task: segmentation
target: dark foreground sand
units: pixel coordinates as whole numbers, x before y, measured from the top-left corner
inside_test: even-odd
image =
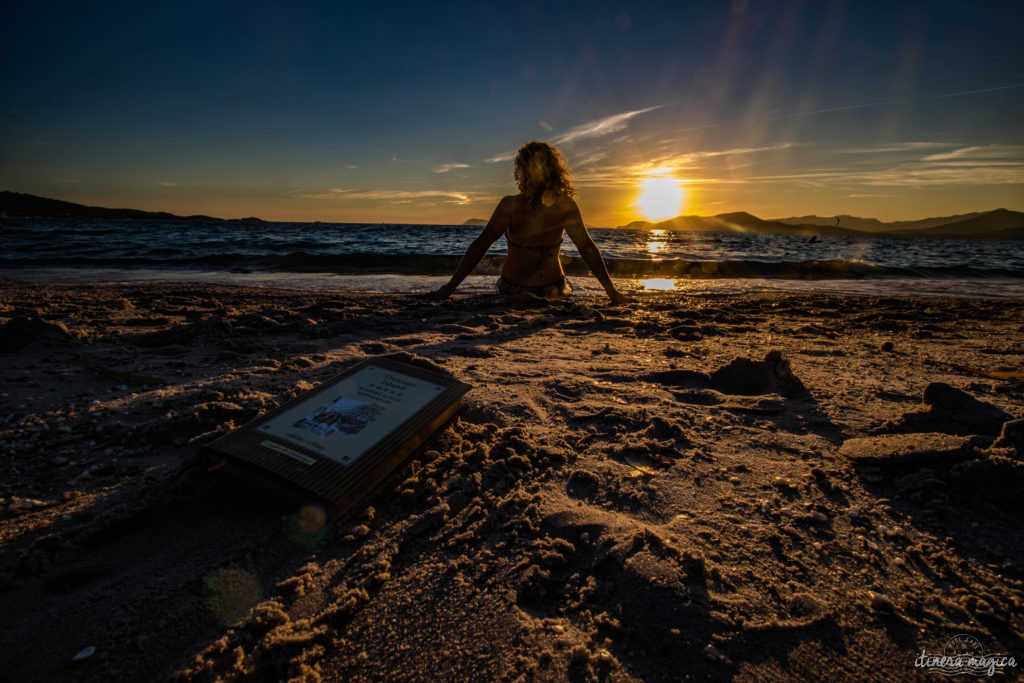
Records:
[[[935,679],[913,665],[922,650],[940,654],[951,636],[970,633],[989,651],[1024,659],[1024,477],[1021,382],[978,373],[1023,370],[1024,304],[759,294],[693,297],[650,295],[629,306],[610,307],[605,299],[507,304],[485,295],[440,302],[395,295],[349,295],[181,285],[24,285],[3,281],[0,295],[0,465],[3,475],[0,521],[0,669],[5,680],[428,680]],[[197,454],[197,446],[366,357],[393,354],[435,365],[474,385],[463,417],[353,518],[323,525],[226,483]],[[71,662],[87,646],[93,655]]]

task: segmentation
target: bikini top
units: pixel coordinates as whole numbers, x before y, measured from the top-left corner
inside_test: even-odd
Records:
[[[560,247],[562,243],[561,238],[557,243],[549,245],[539,245],[535,246],[531,245],[523,245],[515,242],[514,243],[506,231],[506,239],[508,244],[518,248],[540,252]]]

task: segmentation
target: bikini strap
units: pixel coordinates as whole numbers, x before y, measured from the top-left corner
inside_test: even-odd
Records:
[[[562,240],[560,239],[557,243],[550,245],[538,245],[536,246],[519,244],[511,240],[511,239],[506,232],[506,239],[509,245],[522,249],[537,251],[549,250],[561,246]]]

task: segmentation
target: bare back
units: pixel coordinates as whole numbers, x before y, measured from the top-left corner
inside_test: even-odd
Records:
[[[569,236],[585,262],[613,302],[622,303],[627,299],[616,289],[598,249],[586,229],[578,205],[569,195],[550,195],[537,207],[527,207],[521,195],[503,197],[481,233],[470,245],[450,281],[438,290],[438,295],[448,297],[466,276],[470,274],[491,246],[504,235],[508,244],[508,251],[502,270],[502,278],[514,285],[542,287],[564,283],[564,272],[558,257],[564,231]]]
[[[579,213],[575,201],[563,195],[552,197],[550,205],[543,202],[534,207],[527,207],[522,194],[504,198],[497,209],[502,215],[508,247],[508,254],[502,270],[502,276],[513,283],[530,286],[548,285],[565,276],[558,256],[564,230],[568,228]]]

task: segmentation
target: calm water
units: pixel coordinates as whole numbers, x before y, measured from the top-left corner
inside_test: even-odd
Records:
[[[463,252],[481,228],[457,226],[252,222],[218,222],[0,219],[0,274],[9,278],[45,281],[106,280],[170,280],[236,282],[259,285],[391,291],[432,288],[455,268]],[[812,243],[808,236],[594,229],[590,231],[615,277],[627,279],[631,289],[821,288],[859,293],[891,293],[895,282],[923,293],[1024,298],[1024,242],[881,237],[821,237]],[[589,291],[597,287],[568,238],[563,243],[563,264],[579,290]],[[497,274],[506,247],[503,237],[494,246],[478,271],[483,275]],[[464,285],[468,290],[488,289],[492,277],[473,277]]]

